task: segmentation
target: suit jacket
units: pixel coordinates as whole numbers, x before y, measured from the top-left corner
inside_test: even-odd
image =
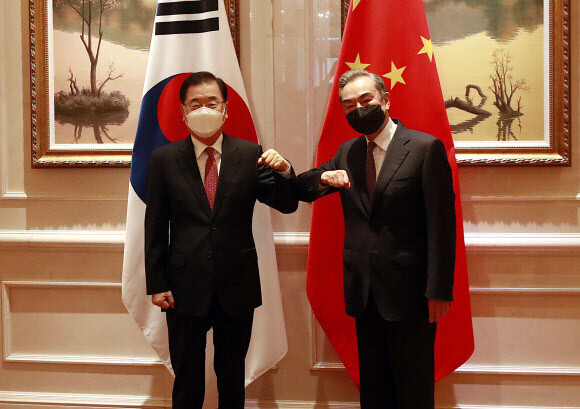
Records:
[[[343,169],[349,174],[351,189],[340,189],[345,226],[345,237],[343,255],[344,286],[346,311],[349,316],[358,317],[365,309],[371,291],[381,316],[387,320],[423,319],[428,316],[427,298],[451,300],[454,273],[456,230],[453,184],[451,172],[443,143],[433,136],[406,128],[400,121],[394,119],[398,126],[389,146],[377,180],[372,204],[367,193],[365,170],[367,142],[363,135],[342,144],[333,158],[319,167],[301,174],[297,178],[297,189],[300,200],[310,202],[338,190],[330,187],[319,189],[319,183],[322,172]]]
[[[154,294],[171,290],[175,299],[175,311],[200,316],[208,314],[214,294],[227,314],[235,314],[261,306],[261,292],[256,250],[252,233],[252,217],[256,199],[284,213],[290,213],[296,210],[298,201],[295,192],[295,176],[292,170],[290,179],[285,178],[276,171],[257,162],[262,153],[260,145],[223,134],[222,155],[213,211],[210,207],[196,160],[193,143],[189,137],[183,140],[160,147],[153,152],[149,171],[148,198],[145,217],[145,262],[147,294]]]

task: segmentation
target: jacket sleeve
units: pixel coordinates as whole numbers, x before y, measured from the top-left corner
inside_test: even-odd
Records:
[[[266,165],[257,163],[263,152],[263,148],[259,145],[256,158],[257,190],[257,199],[261,202],[285,214],[292,213],[298,208],[298,201],[295,188],[296,176],[291,166],[291,172],[289,177],[282,176],[279,172]]]
[[[147,294],[154,294],[164,292],[170,290],[169,281],[167,277],[167,267],[169,236],[169,208],[167,200],[166,189],[164,182],[162,161],[155,150],[152,155],[149,171],[148,180],[148,196],[145,215],[145,261],[146,283]]]
[[[321,176],[324,172],[338,170],[338,162],[342,152],[343,144],[341,144],[335,156],[330,160],[317,167],[299,174],[296,179],[296,187],[298,198],[299,200],[310,203],[326,195],[339,191],[339,189],[329,186],[321,186],[320,183]]]
[[[451,169],[447,157],[444,144],[437,138],[428,148],[422,170],[422,187],[424,194],[424,200],[427,230],[427,244],[428,248],[426,297],[433,299],[452,301],[453,297],[453,290],[456,244],[456,231],[455,198]]]

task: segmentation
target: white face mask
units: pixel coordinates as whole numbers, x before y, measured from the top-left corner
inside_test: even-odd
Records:
[[[223,112],[212,109],[203,106],[189,113],[186,117],[186,122],[190,130],[197,136],[204,139],[208,138],[215,134],[223,124],[225,121],[225,113]]]

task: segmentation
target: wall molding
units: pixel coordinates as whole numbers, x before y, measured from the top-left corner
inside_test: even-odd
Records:
[[[148,408],[171,407],[171,399],[152,398],[147,396],[125,395],[88,394],[68,393],[25,392],[11,391],[0,391],[0,407],[8,405],[26,405],[26,407],[43,407],[50,406],[51,408],[66,407],[101,408]]]
[[[2,230],[0,234],[0,250],[61,251],[97,251],[122,252],[125,238],[125,232],[116,230]],[[465,233],[466,251],[471,254],[524,253],[580,253],[580,233]],[[274,232],[274,238],[275,246],[307,251],[309,244],[309,232]]]
[[[52,354],[28,354],[16,353],[12,351],[11,317],[10,304],[10,289],[15,288],[51,288],[84,289],[88,288],[93,289],[111,290],[109,289],[121,290],[121,283],[99,282],[62,282],[40,281],[2,281],[0,287],[1,297],[3,361],[8,362],[29,363],[62,364],[103,365],[146,366],[164,366],[163,362],[156,358],[143,357],[115,356],[74,355]]]
[[[23,363],[61,364],[101,365],[130,366],[146,367],[151,366],[164,366],[163,362],[154,358],[140,358],[103,356],[73,355],[23,354],[11,353],[3,358],[4,362]]]
[[[520,203],[525,202],[529,203],[542,202],[540,203],[549,202],[572,202],[580,200],[580,194],[552,195],[541,194],[539,195],[466,195],[461,198],[462,203],[479,203],[483,202],[500,203]]]
[[[6,191],[3,187],[3,192],[1,196],[2,201],[3,200],[24,200],[29,199],[25,192],[14,192]],[[7,182],[3,181],[4,185],[5,184]]]
[[[305,401],[277,400],[278,401],[268,400],[255,400],[247,399],[245,405],[245,409],[360,409],[360,405],[359,402],[327,402]]]
[[[580,253],[580,233],[465,233],[465,239],[466,249],[467,253],[478,254],[517,253]]]
[[[545,287],[527,287],[523,288],[515,287],[470,287],[470,294],[475,295],[500,295],[504,294],[511,295],[539,295],[562,296],[576,296],[580,295],[580,288],[567,288]]]
[[[513,375],[536,376],[580,376],[580,367],[576,366],[541,366],[519,365],[484,365],[466,364],[457,369],[453,374],[466,374],[489,375]]]
[[[360,409],[360,404],[357,402],[327,402],[305,401],[301,401],[279,400],[275,401],[265,400],[253,400],[247,399],[245,407],[249,409]],[[471,405],[453,404],[449,405],[441,404],[436,404],[435,409],[580,409],[580,407],[560,406],[516,406],[508,405],[508,406],[493,404],[495,405]]]
[[[8,180],[6,175],[2,181],[2,192],[0,199],[5,200],[36,201],[122,201],[127,202],[127,196],[89,195],[57,194],[28,193],[24,191],[11,191],[7,190]],[[575,202],[580,200],[580,193],[576,194],[558,195],[488,195],[466,195],[461,198],[461,203],[489,203],[493,204],[520,203]],[[310,143],[307,143],[306,155],[307,160],[311,160],[313,156],[313,148]],[[0,103],[0,114],[2,111],[3,105]],[[5,147],[2,152],[6,151]],[[0,127],[1,132],[3,127]],[[4,172],[7,175],[6,169]]]
[[[21,201],[26,201],[31,202],[40,201],[71,202],[69,201],[80,202],[89,201],[93,202],[98,201],[109,201],[127,202],[127,196],[117,196],[119,197],[103,195],[72,195],[50,194],[34,194],[30,195],[22,191],[10,191],[4,190],[1,196],[1,200],[8,200],[12,201],[16,200]]]
[[[499,375],[552,376],[580,376],[580,366],[541,366],[519,365],[493,365],[465,364],[456,370],[455,369],[454,374]],[[477,287],[470,287],[470,295],[512,295],[530,296],[534,295],[553,296],[580,296],[580,288],[559,288],[537,287],[497,287],[493,288]],[[317,371],[327,371],[346,370],[342,362],[325,361],[318,356],[318,336],[322,330],[319,325],[313,312],[311,312],[310,349],[310,369]]]
[[[0,408],[12,405],[25,405],[30,408],[42,408],[49,407],[54,409],[75,407],[100,409],[115,408],[171,408],[171,399],[154,398],[148,396],[62,393],[0,391]],[[249,409],[360,409],[359,402],[326,402],[279,400],[259,400],[247,399],[245,407]],[[435,409],[580,409],[576,406],[537,406],[485,405],[438,404]]]
[[[0,231],[0,250],[41,251],[90,251],[123,252],[125,237],[125,231],[108,231],[54,230],[39,230],[35,231],[31,230]]]
[[[560,366],[540,366],[518,365],[484,365],[466,364],[455,370],[451,375],[462,375],[467,374],[505,376],[511,375],[534,376],[568,376],[576,377],[580,376],[580,367]],[[312,364],[311,369],[318,371],[328,371],[345,370],[344,365],[339,362],[327,362],[319,361]]]
[[[22,91],[15,95],[14,90],[22,90],[23,77],[22,73],[26,63],[21,58],[20,40],[16,40],[19,46],[15,46],[15,40],[22,37],[22,26],[13,23],[19,21],[24,10],[21,5],[8,4],[8,2],[2,2],[0,6],[0,55],[3,62],[0,66],[0,192],[2,197],[7,190],[9,183],[8,175],[9,163],[9,155],[15,152],[9,152],[8,140],[15,140],[14,136],[23,134],[24,121],[13,120],[16,118],[23,118],[23,96]],[[3,63],[11,60],[10,64]]]

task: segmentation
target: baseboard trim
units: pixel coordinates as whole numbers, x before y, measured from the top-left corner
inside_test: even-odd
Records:
[[[514,375],[537,376],[580,376],[580,367],[574,366],[538,366],[516,365],[486,365],[468,364],[460,367],[453,373],[458,374],[496,375]]]
[[[120,356],[119,357],[109,356],[70,355],[30,354],[25,354],[12,353],[5,355],[4,362],[26,363],[59,364],[96,365],[132,366],[148,367],[146,366],[162,366],[165,364],[158,359],[152,358],[136,358]]]
[[[0,407],[7,405],[27,405],[27,407],[38,407],[49,406],[52,408],[65,407],[102,408],[160,408],[171,407],[171,399],[152,398],[147,396],[123,395],[87,394],[65,393],[31,392],[5,391],[0,391]]]
[[[305,401],[275,400],[277,401],[269,400],[246,400],[245,408],[248,409],[360,409],[360,404],[357,402],[327,402]]]
[[[25,406],[29,408],[48,408],[55,409],[72,407],[90,409],[97,409],[163,408],[171,408],[171,399],[153,398],[146,396],[123,395],[87,394],[37,392],[0,391],[0,408],[11,406]],[[248,399],[245,406],[248,409],[360,409],[359,402],[326,402],[279,400],[254,400]],[[493,404],[477,405],[452,404],[452,405],[438,404],[435,409],[580,409],[580,407],[546,406],[518,406]]]
[[[304,401],[299,401],[279,400],[275,401],[261,400],[246,400],[245,409],[360,409],[360,404],[357,402],[326,402]],[[521,406],[490,404],[483,405],[455,404],[448,405],[442,404],[436,404],[435,409],[580,409],[580,407],[558,406]]]
[[[488,365],[466,364],[455,370],[450,376],[469,374],[478,375],[511,376],[515,375],[530,376],[558,376],[575,377],[580,376],[580,367],[573,367],[571,366],[565,367],[514,365]],[[344,365],[340,362],[334,362],[316,361],[311,366],[311,370],[324,371],[341,371],[345,370]]]

